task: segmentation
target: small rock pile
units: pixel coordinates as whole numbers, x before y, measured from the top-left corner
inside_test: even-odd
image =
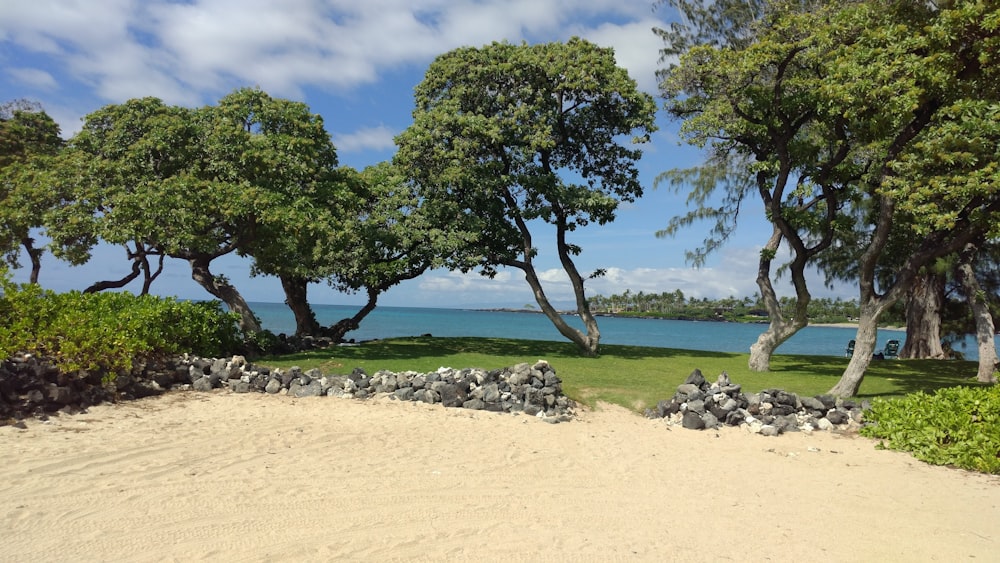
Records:
[[[170,390],[209,391],[224,387],[236,393],[258,392],[298,397],[323,396],[363,399],[386,394],[394,399],[497,412],[517,412],[545,418],[549,423],[571,420],[575,403],[563,394],[561,382],[548,362],[541,360],[533,364],[524,363],[496,370],[441,368],[431,373],[379,371],[371,375],[359,368],[346,375],[323,374],[317,369],[304,371],[297,367],[285,370],[253,365],[242,356],[214,359],[185,356],[162,362],[150,362],[128,373],[118,374],[110,383],[99,373],[64,374],[49,363],[30,355],[20,354],[0,364],[0,424],[14,424],[28,416],[42,418],[54,412],[75,413],[102,402],[151,396]]]
[[[724,371],[714,383],[709,383],[697,368],[678,388],[673,398],[659,402],[655,409],[648,409],[645,414],[650,418],[666,418],[669,423],[697,430],[718,428],[722,426],[741,426],[753,433],[774,436],[790,431],[837,430],[854,430],[860,427],[866,405],[828,395],[805,397],[778,389],[769,389],[749,395],[742,393],[740,385],[732,383]]]

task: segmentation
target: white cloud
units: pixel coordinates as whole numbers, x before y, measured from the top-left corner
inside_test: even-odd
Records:
[[[385,150],[395,148],[394,139],[395,133],[389,128],[384,125],[373,127],[363,128],[348,134],[334,134],[333,140],[338,152],[356,152],[368,150]]]
[[[62,54],[74,47],[87,51],[112,48],[125,37],[129,17],[136,13],[130,0],[104,0],[99,10],[87,3],[52,0],[33,0],[29,2],[4,2],[0,12],[0,35],[36,52],[51,54]]]
[[[48,90],[54,89],[58,86],[55,78],[49,73],[40,69],[30,68],[12,68],[7,71],[16,81],[29,87]]]
[[[47,105],[43,108],[56,122],[60,127],[60,134],[62,138],[67,139],[74,135],[82,129],[83,122],[78,111],[73,108],[69,108],[62,105]]]
[[[635,80],[643,91],[655,95],[658,91],[655,73],[659,66],[659,50],[662,46],[662,40],[652,32],[653,27],[662,26],[663,23],[652,18],[647,18],[642,20],[625,24],[605,24],[583,34],[587,39],[602,46],[615,48],[616,63],[629,71],[629,75]]]
[[[656,22],[649,7],[607,0],[490,0],[480,1],[408,0],[350,1],[289,0],[281,3],[264,0],[193,0],[189,2],[106,0],[98,10],[84,3],[43,0],[4,4],[0,18],[0,37],[32,52],[55,56],[76,79],[92,84],[103,99],[117,103],[129,97],[153,95],[172,103],[206,103],[237,85],[258,85],[276,95],[299,98],[307,86],[347,89],[377,81],[381,73],[405,64],[427,64],[434,56],[463,45],[480,45],[498,40],[552,41],[580,35],[616,48],[619,60],[648,91],[653,91],[657,40],[649,30]],[[607,22],[595,28],[587,22]]]
[[[649,268],[645,267],[633,268],[608,267],[604,276],[587,280],[585,284],[588,296],[622,294],[627,290],[634,294],[639,292],[656,294],[681,290],[686,297],[716,299],[734,296],[739,298],[752,296],[757,293],[756,276],[760,247],[732,247],[722,251],[710,266],[698,269],[683,267]],[[469,307],[519,307],[526,303],[534,303],[532,292],[519,270],[503,270],[492,280],[474,273],[462,274],[457,272],[437,271],[429,272],[418,279],[419,291],[407,298],[407,304],[416,306]],[[548,299],[559,309],[570,309],[574,307],[574,295],[567,276],[561,268],[539,270],[538,275]],[[807,281],[813,298],[838,297],[848,300],[858,298],[854,286],[841,285],[833,289],[825,288],[821,274],[812,271],[807,273]],[[772,281],[778,296],[794,296],[794,289],[787,275]],[[775,264],[775,269],[789,254],[783,247]]]

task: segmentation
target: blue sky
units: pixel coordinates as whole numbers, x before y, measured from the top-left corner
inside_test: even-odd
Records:
[[[82,117],[102,106],[151,95],[173,104],[191,106],[210,104],[240,86],[259,86],[273,96],[303,101],[323,117],[343,164],[360,168],[392,157],[394,137],[411,123],[412,91],[435,56],[457,47],[503,40],[532,43],[565,40],[575,35],[615,49],[618,64],[627,69],[643,90],[655,95],[660,41],[650,30],[674,17],[666,7],[653,11],[652,2],[611,0],[94,0],[36,0],[0,2],[0,102],[21,97],[39,101],[69,137],[79,130]],[[622,208],[614,224],[589,227],[574,234],[573,241],[584,248],[576,263],[583,273],[604,267],[609,274],[588,284],[588,293],[655,292],[681,290],[690,297],[716,297],[754,295],[757,255],[769,232],[758,201],[747,205],[737,236],[699,270],[685,264],[685,250],[697,248],[710,225],[696,225],[674,238],[660,239],[654,234],[685,209],[685,194],[652,187],[655,176],[666,169],[696,165],[701,159],[698,150],[678,145],[677,126],[661,112],[659,126],[640,163],[646,196]],[[473,274],[433,271],[388,291],[379,302],[384,305],[444,307],[517,307],[533,301],[521,272],[508,269],[492,280]],[[55,290],[80,289],[97,280],[121,277],[129,268],[121,248],[101,247],[86,266],[72,268],[46,255],[41,272],[41,284]],[[250,278],[248,262],[225,257],[213,263],[213,272],[226,275],[248,300],[278,302],[284,299],[276,278]],[[153,284],[153,293],[198,299],[210,296],[191,280],[186,263],[168,260],[166,272]],[[551,300],[568,307],[572,295],[549,245],[541,244],[537,262]],[[361,296],[338,293],[321,284],[309,288],[313,303],[352,304],[363,302]],[[856,297],[853,288],[825,289],[818,280],[812,284],[813,296]],[[792,295],[789,283],[778,280],[779,294]],[[23,269],[14,278],[26,280]]]

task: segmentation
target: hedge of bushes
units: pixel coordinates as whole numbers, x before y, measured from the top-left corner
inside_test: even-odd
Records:
[[[986,387],[958,387],[941,389],[932,394],[917,392],[898,399],[874,399],[871,410],[864,415],[868,425],[860,431],[863,435],[883,440],[882,447],[909,452],[919,459],[932,464],[953,466],[987,473],[1000,474],[1000,386]]]
[[[137,296],[124,292],[85,294],[77,291],[57,293],[29,284],[14,284],[0,270],[0,358],[7,358],[18,352],[29,352],[49,359],[64,372],[101,371],[110,374],[131,370],[135,361],[157,356],[162,357],[186,352],[209,357],[226,356],[241,348],[242,337],[237,324],[238,316],[224,311],[219,302],[190,302],[152,296]]]

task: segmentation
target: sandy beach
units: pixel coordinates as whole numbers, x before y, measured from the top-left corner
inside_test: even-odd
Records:
[[[1000,478],[923,464],[906,454],[877,449],[873,441],[852,435],[794,433],[771,439],[735,429],[699,432],[664,425],[611,405],[583,413],[573,422],[551,425],[539,419],[377,399],[364,402],[329,398],[296,399],[252,394],[174,392],[157,398],[91,408],[88,413],[28,422],[28,428],[0,427],[0,446],[6,466],[0,492],[0,528],[3,538],[2,561],[497,561],[921,561],[1000,561]]]

